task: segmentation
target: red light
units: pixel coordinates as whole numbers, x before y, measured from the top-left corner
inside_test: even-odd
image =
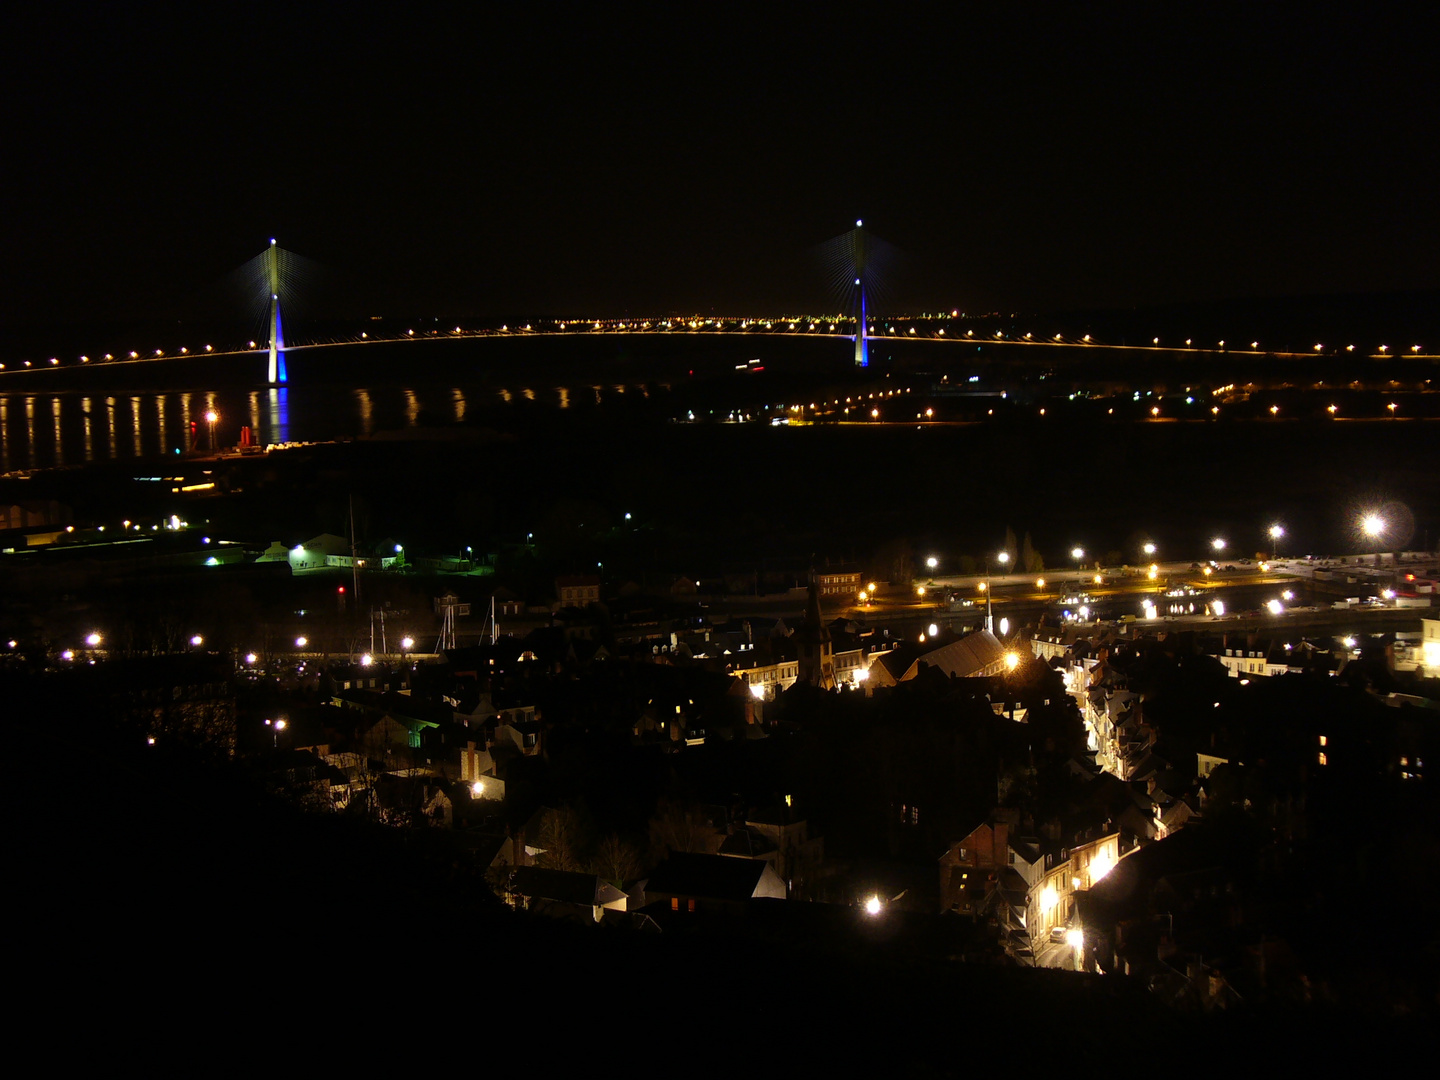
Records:
[[[340,586],[337,590],[338,593],[343,594],[347,591],[344,586]]]
[[[1412,581],[1416,580],[1414,573],[1407,573],[1406,578],[1407,581]]]

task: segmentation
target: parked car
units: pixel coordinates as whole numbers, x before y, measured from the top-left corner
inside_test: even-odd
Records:
[[[1049,935],[1050,942],[1062,942],[1067,941],[1068,927],[1062,925],[1058,925],[1051,928]]]

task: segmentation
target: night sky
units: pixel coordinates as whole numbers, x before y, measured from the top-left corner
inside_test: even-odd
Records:
[[[632,314],[698,310],[737,314],[834,307],[815,249],[859,218],[897,249],[889,296],[894,307],[1041,310],[1440,287],[1440,148],[1436,60],[1440,20],[1417,5],[1107,5],[963,4],[905,7],[878,3],[861,6],[634,5],[482,4],[465,16],[419,4],[31,5],[3,16],[3,323],[188,315],[214,300],[207,290],[275,237],[322,268],[326,314]]]

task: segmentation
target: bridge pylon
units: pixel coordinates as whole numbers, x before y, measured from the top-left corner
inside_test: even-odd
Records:
[[[279,295],[280,289],[280,259],[276,240],[272,238],[265,254],[265,273],[270,295],[269,313],[270,331],[267,382],[272,386],[285,384],[288,380],[284,352],[283,328]]]

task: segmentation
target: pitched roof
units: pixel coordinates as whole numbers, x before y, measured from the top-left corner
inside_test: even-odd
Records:
[[[939,669],[947,675],[958,677],[969,677],[1002,660],[1005,652],[1003,645],[989,630],[981,630],[920,655],[919,661]]]
[[[742,901],[753,897],[767,864],[761,860],[679,852],[673,852],[652,874],[647,884],[647,893],[665,893],[703,897],[722,900]]]
[[[581,905],[601,905],[625,899],[624,893],[595,875],[537,867],[519,867],[512,872],[509,884],[510,890],[527,896]]]

